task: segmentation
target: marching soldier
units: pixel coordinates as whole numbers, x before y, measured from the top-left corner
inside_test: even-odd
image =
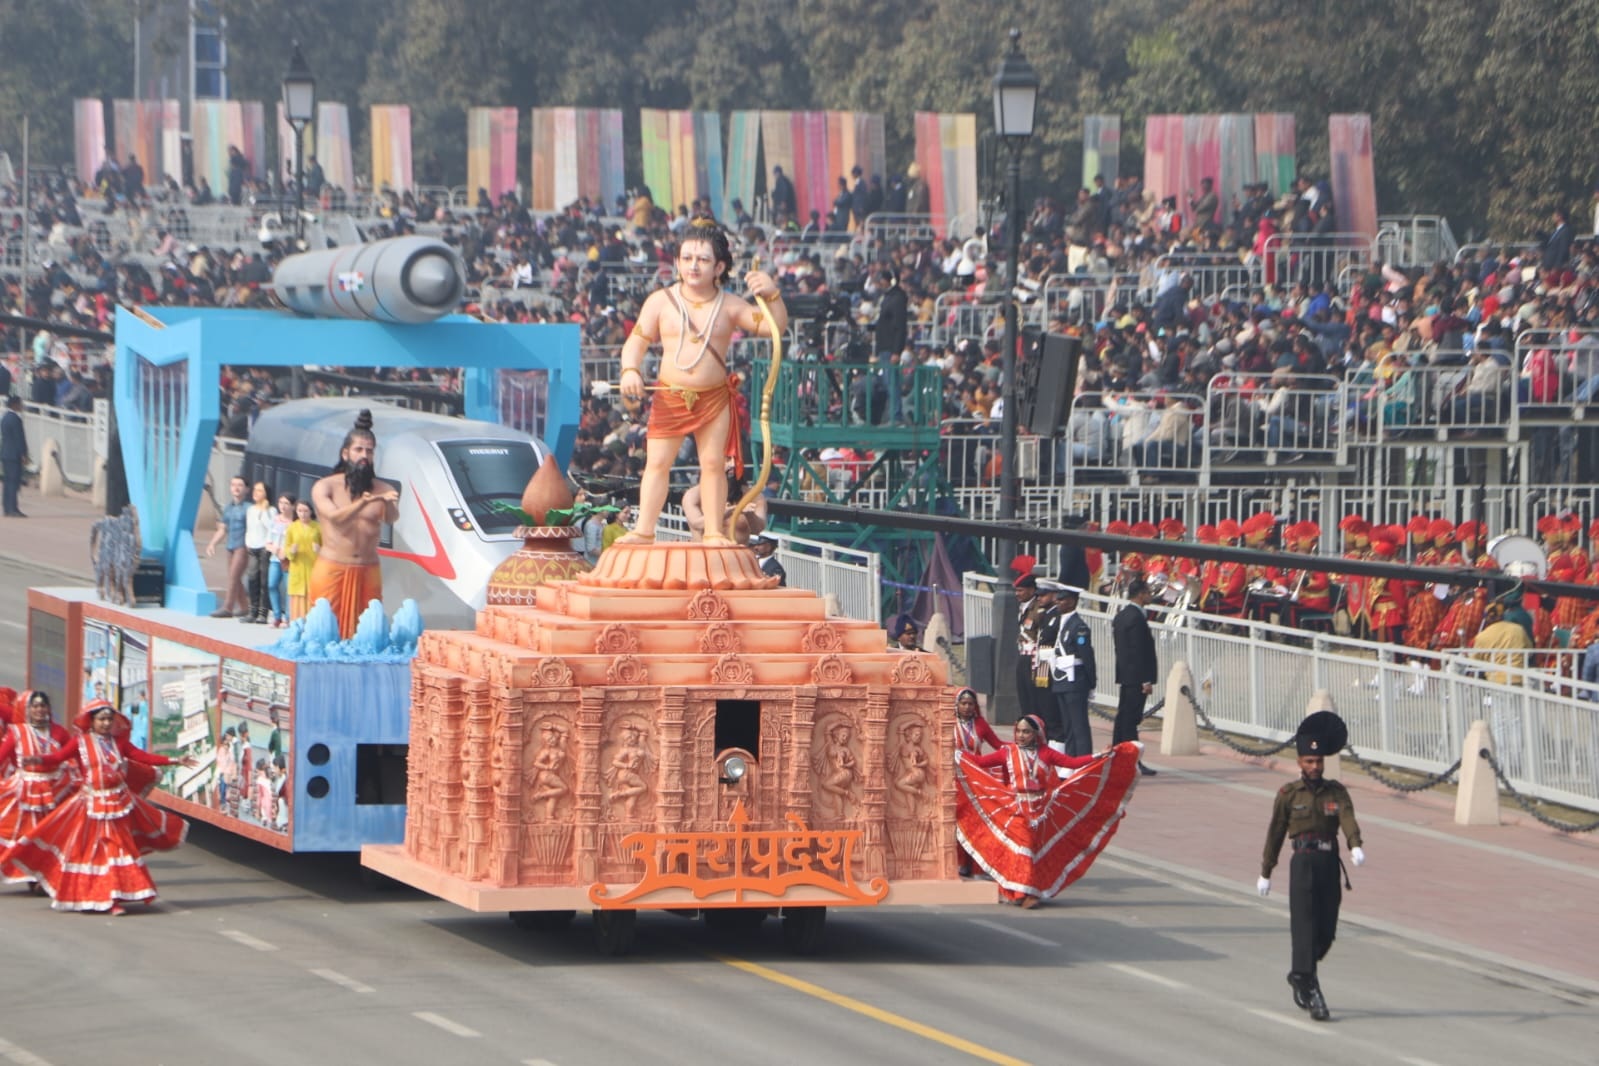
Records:
[[[1386,578],[1371,578],[1366,585],[1367,603],[1365,613],[1373,640],[1397,642],[1407,621],[1407,603],[1405,593],[1405,582]],[[1372,533],[1370,557],[1375,561],[1393,563],[1399,554],[1400,546],[1394,531],[1397,527],[1384,527]]]
[[[1368,547],[1371,524],[1360,515],[1350,514],[1340,521],[1339,528],[1345,537],[1344,558],[1355,560],[1369,559]],[[1351,628],[1358,633],[1365,620],[1365,611],[1367,604],[1367,593],[1366,586],[1369,579],[1356,575],[1341,575],[1346,591],[1345,601]]]
[[[1341,901],[1343,871],[1336,834],[1342,830],[1355,867],[1365,863],[1360,830],[1350,796],[1343,784],[1324,778],[1324,757],[1341,751],[1347,741],[1347,726],[1335,712],[1321,710],[1304,718],[1295,737],[1301,778],[1282,787],[1277,794],[1267,834],[1256,891],[1264,898],[1271,890],[1271,877],[1285,839],[1291,841],[1290,884],[1291,968],[1287,976],[1296,1004],[1318,1021],[1327,1021],[1331,1015],[1319,984],[1318,964],[1327,954],[1335,938]]]

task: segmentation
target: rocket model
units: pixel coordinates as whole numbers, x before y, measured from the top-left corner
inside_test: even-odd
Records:
[[[458,310],[465,291],[466,268],[456,250],[433,238],[409,236],[288,256],[277,266],[272,283],[278,297],[292,311],[309,316],[363,319],[396,324],[422,324]]]

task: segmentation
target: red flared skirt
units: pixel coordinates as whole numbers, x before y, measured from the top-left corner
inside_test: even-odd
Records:
[[[957,759],[957,839],[1001,888],[1016,894],[1049,899],[1084,874],[1116,832],[1139,776],[1138,763],[1141,746],[1135,742],[1123,742],[1071,776],[1037,793],[1019,793],[1008,781],[962,759]]]
[[[52,898],[52,907],[59,910],[88,911],[108,910],[118,903],[154,900],[157,890],[142,857],[152,851],[176,849],[185,839],[189,825],[184,819],[162,810],[135,796],[127,814],[117,818],[90,818],[84,793],[78,792],[61,804],[26,836],[0,854],[0,876],[9,881],[37,881]]]

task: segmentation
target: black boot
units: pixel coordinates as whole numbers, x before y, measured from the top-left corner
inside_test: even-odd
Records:
[[[1289,972],[1287,976],[1287,982],[1291,987],[1294,1001],[1296,1006],[1303,1010],[1308,1010],[1310,1007],[1308,995],[1308,984],[1304,976],[1295,972]]]
[[[1307,993],[1308,1009],[1311,1019],[1318,1021],[1327,1021],[1330,1017],[1330,1012],[1319,986],[1319,982],[1312,978]]]

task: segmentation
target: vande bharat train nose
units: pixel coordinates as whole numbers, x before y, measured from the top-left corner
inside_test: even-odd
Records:
[[[465,267],[455,250],[440,240],[411,236],[303,253],[285,258],[277,267],[272,284],[279,298],[290,310],[309,316],[365,319],[398,324],[421,324],[455,311],[465,292]]]

